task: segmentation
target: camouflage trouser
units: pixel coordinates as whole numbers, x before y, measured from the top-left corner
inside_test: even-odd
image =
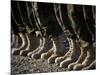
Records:
[[[30,33],[38,30],[39,31],[42,33],[42,37],[43,36],[47,35],[45,36],[53,35],[51,36],[59,35],[63,32],[66,32],[66,34],[70,34],[68,33],[67,32],[68,29],[71,34],[73,38],[76,38],[81,39],[87,42],[92,43],[94,41],[95,41],[95,10],[95,6],[85,5],[81,5],[65,4],[59,4],[49,3],[33,2],[17,1],[13,1],[11,2],[12,8],[11,12],[12,18],[11,16],[12,21],[11,23],[13,31],[16,32],[26,32]]]

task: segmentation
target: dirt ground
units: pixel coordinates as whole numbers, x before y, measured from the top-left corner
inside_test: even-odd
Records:
[[[68,71],[67,68],[60,68],[58,65],[54,64],[48,64],[46,60],[38,59],[39,60],[32,59],[28,57],[25,57],[17,55],[15,56],[16,55],[12,55],[11,60],[11,75],[27,74],[37,73],[41,73],[54,72],[61,72],[65,71],[63,72]]]

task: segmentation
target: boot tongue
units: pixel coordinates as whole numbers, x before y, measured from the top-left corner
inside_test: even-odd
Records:
[[[66,52],[66,46],[64,44],[64,40],[65,42],[64,37],[60,36],[57,36],[53,38],[53,43],[54,49],[54,53],[61,54],[65,54]]]

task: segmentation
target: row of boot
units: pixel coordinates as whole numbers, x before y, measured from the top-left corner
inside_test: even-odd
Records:
[[[33,59],[46,59],[49,64],[57,63],[60,67],[63,67],[68,68],[68,70],[83,70],[88,69],[95,68],[96,61],[95,56],[95,44],[93,47],[93,45],[95,42],[95,6],[76,5],[70,4],[61,4],[49,3],[33,2],[13,1],[12,0],[11,7],[11,24],[12,28],[11,39],[11,53],[15,55],[27,56]]]

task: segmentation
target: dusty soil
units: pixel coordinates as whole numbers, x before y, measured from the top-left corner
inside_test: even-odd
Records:
[[[68,71],[67,68],[60,68],[58,65],[54,64],[48,64],[46,60],[38,59],[39,60],[32,59],[28,57],[25,57],[17,55],[15,56],[16,55],[12,55],[11,60],[11,75],[25,74],[39,73],[55,72],[59,72]]]
[[[54,64],[48,64],[46,60],[38,59],[39,60],[32,59],[28,57],[19,56],[19,55],[16,56],[12,55],[11,60],[11,74],[13,75],[18,74],[16,75],[21,74],[26,74],[37,73],[41,73],[52,72],[56,72],[67,71],[67,68],[60,68],[58,65]]]

